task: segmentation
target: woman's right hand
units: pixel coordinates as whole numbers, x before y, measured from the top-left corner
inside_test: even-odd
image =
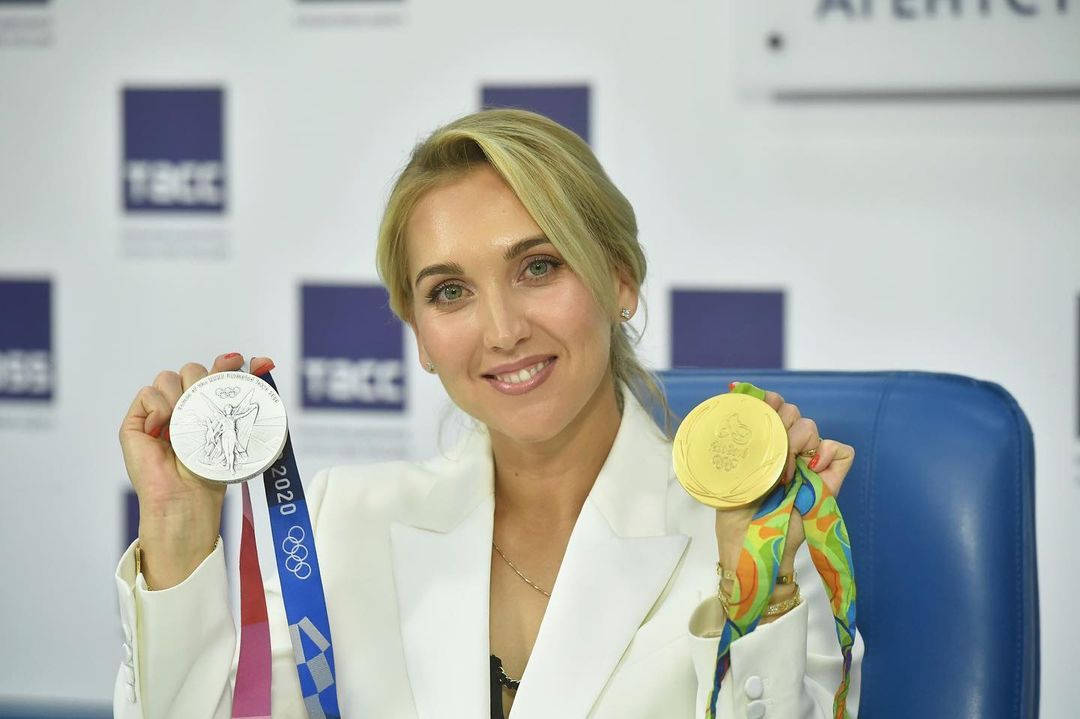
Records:
[[[121,425],[119,438],[128,475],[138,497],[140,514],[139,539],[145,581],[156,590],[166,589],[183,581],[211,553],[218,535],[226,485],[197,478],[177,458],[169,441],[168,430],[173,408],[183,392],[196,382],[211,373],[241,369],[243,358],[239,353],[229,353],[216,358],[210,371],[198,363],[186,363],[179,372],[161,371],[151,385],[144,387],[137,393]],[[274,366],[268,358],[260,357],[251,360],[252,372],[259,374]]]

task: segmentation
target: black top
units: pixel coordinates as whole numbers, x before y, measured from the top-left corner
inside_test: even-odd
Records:
[[[503,684],[501,677],[502,673],[502,663],[500,658],[493,654],[490,657],[490,668],[491,672],[490,683],[490,697],[491,719],[505,719],[502,702],[502,695],[501,691]],[[516,690],[516,686],[511,688]]]

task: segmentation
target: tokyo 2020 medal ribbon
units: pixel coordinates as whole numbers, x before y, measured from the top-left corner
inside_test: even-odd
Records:
[[[256,544],[250,491],[245,481],[262,475],[283,603],[306,712],[314,719],[339,719],[331,633],[312,527],[289,436],[285,409],[269,371],[261,377],[242,371],[213,373],[191,385],[176,403],[170,424],[170,439],[176,456],[192,473],[207,480],[228,483],[242,483],[243,515],[240,554],[241,614],[240,650],[233,693],[233,719],[268,719],[272,714],[270,683],[271,671],[269,622]]]

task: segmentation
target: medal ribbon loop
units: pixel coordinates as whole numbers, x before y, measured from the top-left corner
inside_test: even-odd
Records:
[[[339,719],[335,667],[330,630],[321,576],[309,514],[291,443],[287,435],[282,455],[262,474],[278,573],[296,666],[307,714],[312,719]],[[248,486],[243,485],[244,517],[240,556],[241,590],[241,643],[232,710],[233,719],[252,719],[270,716],[271,657],[265,594],[262,588]],[[277,392],[270,372],[259,376]]]
[[[847,719],[846,701],[850,680],[851,655],[856,629],[856,589],[849,536],[835,499],[818,474],[811,470],[803,459],[797,456],[795,477],[787,486],[778,484],[764,500],[750,522],[736,568],[736,578],[730,599],[731,616],[726,617],[717,653],[713,687],[706,712],[706,719],[714,719],[722,681],[729,667],[731,644],[757,627],[772,595],[785,545],[792,507],[802,515],[805,536],[813,562],[825,584],[835,622],[835,627],[843,658],[843,672],[841,682],[834,696],[833,719]],[[764,401],[766,392],[750,383],[741,382],[731,391],[748,394]]]

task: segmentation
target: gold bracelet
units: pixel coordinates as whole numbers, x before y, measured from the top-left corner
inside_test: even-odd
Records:
[[[136,543],[134,551],[135,559],[135,567],[136,579],[142,572],[141,547],[141,543],[137,542]],[[215,539],[208,556],[217,548],[218,543],[221,539],[219,534]],[[144,582],[148,591],[154,591],[147,581],[144,575]]]
[[[802,600],[798,584],[794,581],[795,571],[785,575],[781,575],[777,580],[777,585],[795,585],[795,595],[783,601],[768,605],[761,618],[779,616],[800,604]],[[731,616],[729,600],[721,585],[718,585],[717,595],[727,616]],[[716,571],[724,579],[735,579],[735,572],[723,569],[718,562]]]
[[[141,544],[138,542],[136,542],[134,553],[135,559],[135,567],[136,581],[138,576],[138,575],[142,573],[141,564]],[[147,585],[148,590],[150,585]]]
[[[733,570],[723,568],[718,560],[716,569],[717,575],[721,577],[721,581],[729,579],[733,581],[737,580],[737,573]],[[789,574],[777,575],[776,584],[779,585],[795,584],[796,571],[792,570]]]
[[[762,615],[762,618],[769,618],[781,615],[801,604],[802,599],[797,589],[795,596],[774,604],[768,605]],[[726,614],[730,618],[731,614],[728,597],[721,591],[718,596]]]
[[[798,589],[798,585],[796,585],[796,591],[794,596],[788,599],[768,606],[763,614],[763,617],[773,617],[781,615],[787,612],[800,604],[802,599]]]
[[[716,567],[717,575],[721,577],[721,580],[728,579],[735,581],[737,575],[735,571],[730,569],[724,569],[718,560]]]

